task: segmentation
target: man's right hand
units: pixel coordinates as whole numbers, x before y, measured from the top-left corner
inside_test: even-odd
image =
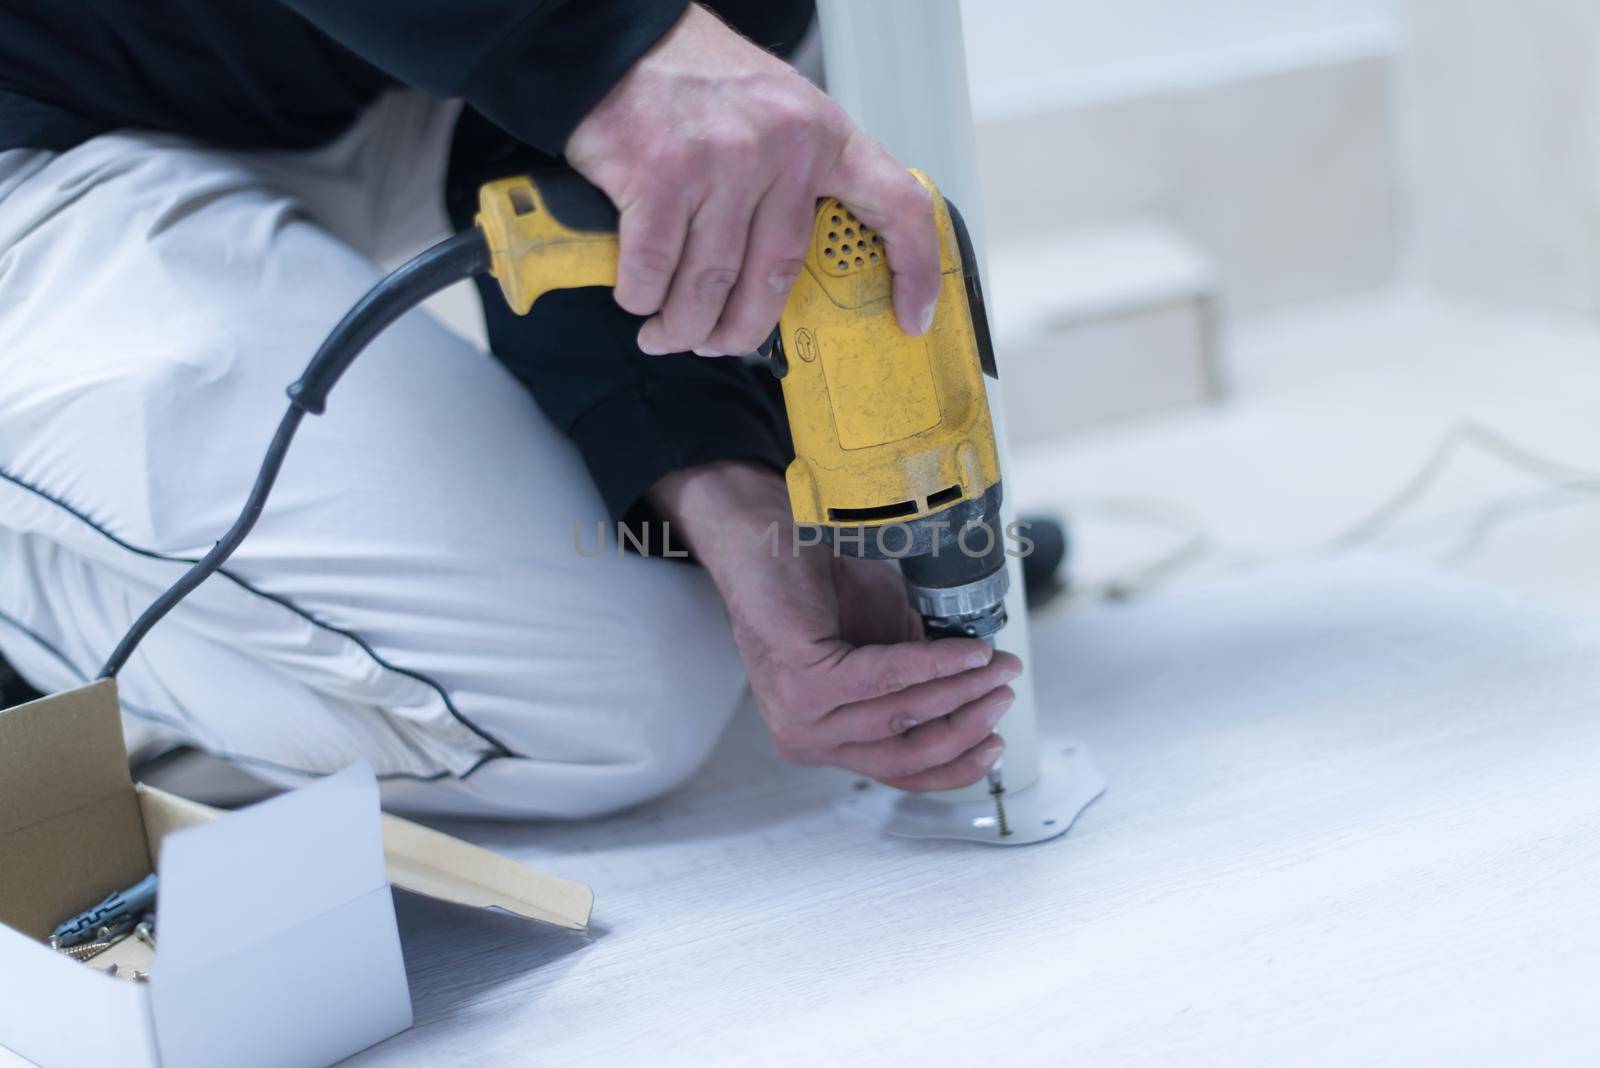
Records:
[[[776,57],[749,42],[695,3],[575,128],[564,149],[569,163],[608,195],[620,211],[620,251],[615,299],[627,312],[650,317],[638,331],[638,346],[650,355],[692,350],[705,356],[750,353],[768,337],[804,265],[818,197],[837,196],[882,236],[894,278],[893,299],[899,323],[908,334],[922,334],[932,322],[939,281],[939,254],[931,195],[907,171],[854,125],[837,104]]]
[[[835,557],[827,546],[795,547],[784,482],[773,471],[737,463],[716,463],[667,475],[651,490],[651,501],[689,542],[721,591],[754,694],[778,753],[793,762],[841,766],[900,789],[919,791],[958,788],[982,779],[1003,753],[1004,741],[992,731],[1015,697],[1008,683],[1022,672],[1020,659],[974,639],[923,640],[919,618],[909,608],[900,574],[882,562]],[[757,541],[769,529],[776,529],[776,540]]]

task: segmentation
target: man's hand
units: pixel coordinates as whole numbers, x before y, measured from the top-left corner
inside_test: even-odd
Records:
[[[865,136],[833,101],[778,59],[738,35],[706,10],[692,3],[677,23],[576,127],[564,148],[569,163],[608,194],[620,211],[620,254],[615,299],[627,312],[650,316],[637,335],[640,349],[651,354],[691,350],[706,357],[755,351],[774,327],[806,255],[818,196],[837,196],[883,237],[894,278],[893,300],[902,329],[921,335],[932,322],[938,287],[939,255],[930,194],[877,144]]]
[[[992,731],[1015,697],[1007,683],[1022,672],[1020,660],[974,639],[922,640],[920,620],[909,608],[899,573],[882,562],[834,557],[827,546],[795,547],[784,482],[772,471],[738,463],[717,463],[670,474],[652,489],[651,500],[685,537],[720,588],[758,705],[779,753],[795,763],[840,765],[900,789],[919,791],[954,788],[978,782],[1001,756],[1004,742]]]

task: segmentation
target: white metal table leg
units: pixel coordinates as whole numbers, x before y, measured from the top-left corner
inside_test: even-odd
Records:
[[[973,238],[983,276],[984,231],[959,0],[819,0],[819,17],[828,90],[866,131],[902,161],[928,172],[947,198],[959,206]],[[1040,780],[1041,768],[1037,705],[1031,677],[1026,673],[1012,684],[1018,697],[998,729],[1007,746],[1002,768],[1008,817],[1013,806],[1030,804],[1024,795]],[[896,811],[908,810],[902,830],[924,836],[939,822],[939,804],[949,805],[950,837],[969,837],[966,807],[980,803],[993,811],[986,782],[963,789],[915,796],[901,795],[890,811],[889,830],[897,830]],[[997,646],[1029,661],[1030,644],[1020,560],[1008,559],[1012,585],[1005,601],[1009,622],[997,637]],[[1101,782],[1080,747],[1056,738],[1047,741],[1049,774],[1080,776],[1077,785],[1059,784],[1051,792],[1066,800],[1082,794],[1089,784]],[[1003,473],[1011,469],[1003,393],[1005,357],[999,353],[1000,383],[989,383],[989,401]],[[1099,784],[1070,812],[1051,816],[1050,837],[1065,832],[1080,809],[1101,792]],[[1002,507],[1002,521],[1008,531],[1017,515],[1009,497]],[[1014,834],[1000,841],[1022,843],[1021,836]],[[1069,747],[1075,752],[1070,762],[1061,753]],[[986,302],[992,305],[995,295],[986,292]]]

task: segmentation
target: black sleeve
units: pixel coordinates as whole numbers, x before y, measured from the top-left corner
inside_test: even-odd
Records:
[[[766,369],[732,358],[642,355],[634,340],[642,320],[619,309],[608,289],[581,289],[546,294],[525,318],[509,312],[493,279],[477,279],[492,351],[530,390],[546,417],[576,444],[611,517],[631,522],[649,518],[645,492],[663,475],[718,460],[743,460],[782,470],[793,454],[776,383]],[[570,129],[639,55],[671,25],[685,6],[683,0],[547,0],[536,12],[537,32],[509,38],[506,47],[493,49],[496,62],[507,69],[495,73],[480,64],[465,93],[468,101],[453,136],[445,199],[452,223],[459,229],[472,225],[478,185],[500,177],[563,165],[558,157]],[[375,6],[370,0],[288,0],[307,12],[321,8],[329,33],[338,26],[404,52],[418,19],[450,23],[458,10],[515,6],[476,0],[466,4],[405,0]],[[787,55],[798,44],[815,12],[811,0],[716,0],[708,6],[760,46]],[[364,31],[365,23],[406,23],[406,31]],[[431,63],[432,43],[415,47],[414,62]],[[555,109],[542,117],[524,115],[528,101]],[[459,42],[447,49],[461,68],[467,51]],[[382,66],[399,62],[368,51],[368,58]],[[473,87],[493,87],[491,102]],[[525,38],[526,51],[508,42]],[[541,63],[553,64],[545,73],[534,69]]]
[[[280,0],[331,37],[399,81],[441,97],[460,97],[514,137],[547,153],[559,154],[570,132],[640,56],[656,43],[682,14],[688,0]]]
[[[782,471],[792,454],[781,406],[771,373],[734,357],[702,358],[687,354],[644,356],[634,342],[642,319],[618,308],[609,289],[591,288],[551,292],[542,297],[526,317],[510,312],[493,278],[478,278],[490,349],[527,387],[549,420],[575,443],[613,519],[636,521],[650,518],[643,496],[657,480],[673,471],[718,460],[746,460]],[[480,183],[515,173],[536,172],[564,164],[513,141],[480,114],[468,108],[457,123],[446,184],[447,209],[456,228],[472,226]]]

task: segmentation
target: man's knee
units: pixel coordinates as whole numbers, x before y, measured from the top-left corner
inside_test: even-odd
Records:
[[[439,784],[437,790],[404,790],[404,807],[520,818],[584,818],[604,815],[656,799],[687,782],[706,764],[745,692],[745,676],[725,620],[711,596],[679,602],[677,612],[656,611],[624,628],[588,636],[595,649],[561,679],[518,680],[518,691],[536,696],[506,703],[489,725],[515,755],[491,761],[459,783]],[[683,580],[704,581],[704,576],[684,569]]]
[[[683,785],[708,762],[743,695],[746,678],[723,619],[719,613],[715,617],[680,622],[661,638],[662,659],[629,665],[651,684],[652,696],[638,711],[626,744],[635,759],[615,767],[611,785],[613,793],[593,814],[621,809],[657,798]]]

